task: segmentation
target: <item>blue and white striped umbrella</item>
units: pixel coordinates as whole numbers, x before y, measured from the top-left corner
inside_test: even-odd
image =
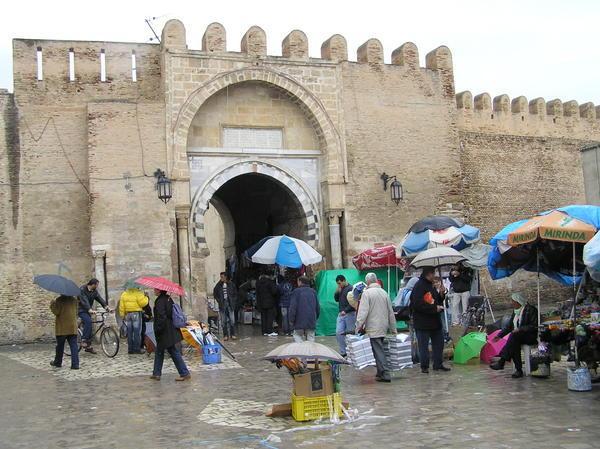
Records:
[[[459,227],[451,226],[447,228],[436,230],[430,229],[419,232],[408,232],[398,246],[396,250],[398,257],[413,257],[430,248],[439,247],[450,247],[459,251],[480,240],[480,233],[479,229],[469,225],[464,224]]]
[[[260,264],[272,265],[276,264],[287,267],[294,268],[299,268],[303,265],[309,265],[317,263],[322,260],[322,256],[308,244],[301,240],[282,235],[268,239],[252,257],[252,262]]]

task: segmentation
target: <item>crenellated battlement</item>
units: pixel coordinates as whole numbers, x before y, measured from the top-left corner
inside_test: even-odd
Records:
[[[595,106],[590,102],[579,105],[577,101],[572,100],[563,103],[559,98],[548,101],[542,98],[536,98],[528,102],[526,96],[519,96],[511,100],[507,94],[499,95],[493,98],[487,93],[481,93],[474,97],[470,91],[464,91],[456,94],[456,102],[459,127],[467,131],[524,135],[568,137],[600,140],[600,106]]]

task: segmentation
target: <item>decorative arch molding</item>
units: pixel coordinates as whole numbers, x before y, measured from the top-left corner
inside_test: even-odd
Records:
[[[305,219],[305,238],[310,245],[316,248],[319,241],[320,221],[320,214],[317,202],[303,182],[281,167],[270,162],[254,160],[244,160],[235,162],[217,172],[200,187],[194,196],[191,211],[193,241],[197,250],[207,249],[204,221],[204,215],[213,196],[218,189],[230,180],[245,174],[260,174],[271,178],[278,182],[289,191],[292,197],[303,212]]]
[[[170,170],[179,178],[187,179],[189,175],[187,159],[187,140],[191,124],[195,116],[205,102],[213,95],[219,91],[231,85],[248,81],[260,81],[284,91],[303,111],[313,126],[323,152],[326,158],[325,168],[327,180],[334,183],[343,183],[347,178],[346,154],[340,134],[319,98],[289,75],[269,68],[261,67],[250,67],[221,73],[202,85],[189,96],[179,111],[172,132],[173,166]]]

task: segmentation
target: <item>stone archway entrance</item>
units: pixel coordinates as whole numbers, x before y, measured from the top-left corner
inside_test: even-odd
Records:
[[[201,255],[204,264],[206,287],[209,292],[217,280],[219,273],[225,269],[228,260],[233,256],[239,257],[242,252],[262,238],[271,235],[285,234],[302,239],[318,249],[321,238],[321,215],[317,201],[302,181],[282,168],[264,161],[253,160],[234,163],[214,175],[199,188],[195,196],[192,211],[192,237],[197,253]]]

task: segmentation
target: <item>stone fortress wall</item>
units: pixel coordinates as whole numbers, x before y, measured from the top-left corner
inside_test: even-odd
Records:
[[[253,106],[253,113],[236,117],[236,125],[281,126],[283,114],[296,132],[291,148],[308,145],[320,151],[317,248],[326,255],[327,267],[351,266],[350,256],[376,243],[398,242],[412,222],[428,214],[443,213],[459,216],[480,227],[486,240],[505,223],[557,205],[585,202],[580,150],[586,144],[600,141],[600,111],[589,103],[517,99],[455,93],[451,51],[443,45],[427,54],[425,67],[420,67],[417,47],[409,41],[392,52],[391,64],[384,63],[382,42],[372,38],[357,49],[355,62],[350,60],[345,38],[336,34],[323,43],[319,59],[309,56],[307,35],[295,29],[282,42],[280,56],[266,55],[266,32],[254,25],[242,37],[239,51],[227,51],[225,28],[216,22],[208,26],[198,50],[188,48],[183,23],[173,20],[165,24],[160,45],[105,42],[14,40],[14,93],[0,92],[0,343],[45,339],[52,334],[52,318],[47,309],[48,297],[30,284],[34,274],[59,272],[82,282],[96,274],[114,302],[125,279],[147,273],[161,274],[180,282],[192,293],[185,304],[202,318],[206,315],[208,249],[203,220],[212,190],[200,192],[190,187],[189,149],[203,143],[204,112],[218,107],[223,90],[240,91],[234,102],[239,111]],[[174,182],[174,198],[165,206],[156,199],[154,169],[163,168]],[[384,171],[403,181],[405,200],[397,207],[383,190],[379,175]],[[286,104],[283,108],[257,110],[251,97],[252,89]],[[501,299],[507,286],[529,285],[530,277],[520,275],[490,291]],[[42,54],[43,80],[37,80],[37,48]],[[69,78],[70,51],[75,62],[74,79]],[[102,58],[105,65],[105,78],[99,70]],[[341,246],[334,243],[339,228]]]

